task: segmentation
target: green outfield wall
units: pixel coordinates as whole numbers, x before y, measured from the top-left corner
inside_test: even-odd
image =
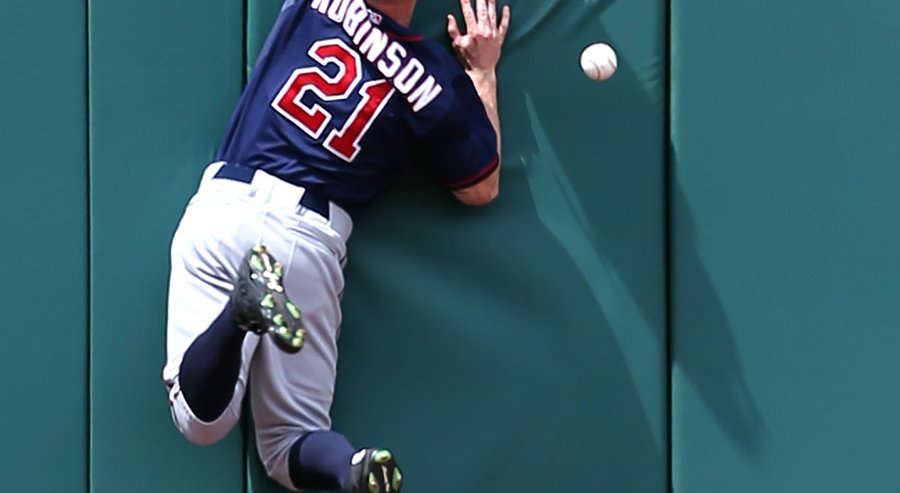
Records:
[[[160,372],[165,358],[165,307],[170,239],[187,200],[195,189],[205,163],[211,160],[242,84],[244,4],[235,0],[207,0],[142,2],[113,0],[89,1],[90,112],[91,247],[90,258],[91,285],[90,472],[92,493],[133,492],[244,492],[243,439],[237,431],[212,448],[196,448],[183,439],[172,424]]]
[[[2,408],[0,412],[0,492],[86,492],[88,483],[88,218],[86,19],[84,5],[70,2],[49,10],[38,2],[13,1],[0,5],[0,112],[3,116],[0,137],[0,169],[2,173],[0,225],[2,265],[2,311],[4,342],[0,348]]]
[[[672,0],[672,135],[671,174],[673,414],[672,421],[675,492],[900,492],[896,469],[900,456],[900,392],[896,389],[900,368],[900,146],[900,48],[894,29],[900,19],[900,4],[890,0],[859,2],[783,2],[772,0],[738,5],[714,0]]]
[[[417,171],[355,222],[348,267],[334,425],[359,446],[388,445],[403,463],[408,493],[491,493],[527,491],[662,493],[900,491],[895,467],[900,459],[900,393],[897,389],[900,312],[900,47],[892,33],[900,21],[900,5],[893,0],[735,3],[710,0],[510,0],[514,16],[499,73],[504,143],[501,197],[478,210],[461,205]],[[5,117],[1,134],[4,327],[1,492],[270,493],[284,491],[263,474],[248,421],[211,448],[191,446],[172,426],[162,380],[169,239],[205,165],[211,160],[236,100],[281,4],[278,0],[87,1],[52,4],[12,0],[0,8],[0,106]],[[613,44],[621,61],[616,76],[603,84],[587,81],[577,65],[581,49],[599,39]],[[421,1],[413,26],[443,42],[446,13],[459,11],[457,0]]]

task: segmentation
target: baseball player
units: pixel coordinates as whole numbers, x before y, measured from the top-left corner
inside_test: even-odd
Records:
[[[495,0],[461,0],[466,32],[462,34],[452,14],[447,19],[455,54],[407,29],[416,0],[286,0],[233,115],[216,160],[205,171],[198,190],[186,208],[172,241],[167,334],[167,361],[163,371],[175,425],[192,443],[209,444],[222,439],[238,420],[245,389],[249,383],[258,452],[269,475],[291,490],[320,489],[378,493],[400,491],[403,478],[393,454],[385,448],[355,448],[343,435],[331,430],[330,410],[334,389],[346,250],[354,217],[416,162],[429,167],[436,181],[467,205],[484,205],[498,194],[500,139],[495,70],[509,23],[509,7],[498,14]]]

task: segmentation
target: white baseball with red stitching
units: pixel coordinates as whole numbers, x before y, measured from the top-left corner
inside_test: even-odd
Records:
[[[597,81],[603,81],[609,79],[615,72],[617,68],[618,62],[616,53],[611,46],[605,43],[595,43],[585,48],[581,55],[580,61],[581,67],[586,76],[592,80]]]

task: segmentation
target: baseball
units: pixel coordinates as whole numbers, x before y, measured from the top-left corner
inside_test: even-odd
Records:
[[[596,81],[603,81],[608,79],[615,73],[618,63],[616,53],[611,46],[605,43],[594,43],[584,49],[581,55],[580,61],[582,70],[589,79]]]

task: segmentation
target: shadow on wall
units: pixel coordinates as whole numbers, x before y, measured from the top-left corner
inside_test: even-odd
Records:
[[[641,373],[640,365],[653,357],[651,348],[665,347],[665,326],[656,259],[662,260],[665,237],[652,226],[662,223],[664,185],[659,165],[665,158],[662,96],[645,91],[642,81],[664,79],[664,62],[655,63],[656,73],[638,72],[621,53],[616,77],[600,85],[572,75],[581,48],[598,39],[617,44],[601,25],[587,25],[615,2],[594,1],[586,14],[560,8],[561,2],[544,3],[546,10],[529,15],[544,17],[522,19],[524,32],[557,49],[555,57],[533,57],[540,50],[522,33],[511,39],[511,56],[506,59],[504,73],[517,74],[514,80],[502,80],[504,120],[529,121],[528,127],[516,126],[514,130],[529,130],[507,135],[515,144],[515,155],[521,159],[524,174],[540,221],[566,251],[609,321],[632,375]],[[679,326],[680,337],[706,342],[705,352],[672,362],[680,368],[735,445],[754,461],[761,457],[767,430],[747,385],[727,316],[695,248],[696,228],[680,188],[675,185],[670,204],[679,215],[676,234],[684,239],[674,274],[690,281],[691,293],[675,293],[676,308],[697,322]],[[654,396],[647,394],[648,386],[638,386],[645,414],[652,423]],[[657,340],[653,345],[634,333],[636,313],[643,328]],[[504,180],[507,186],[513,162],[507,156]],[[594,164],[585,166],[585,155],[593,156]]]
[[[728,319],[715,288],[699,254],[698,234],[694,218],[681,185],[675,181],[672,187],[672,206],[677,216],[673,256],[676,261],[673,274],[678,277],[674,285],[683,287],[673,294],[674,313],[672,318],[679,332],[678,339],[691,342],[674,348],[673,354],[679,355],[674,362],[675,370],[682,373],[730,439],[747,458],[755,463],[761,461],[768,434],[768,430],[750,391],[740,365],[740,358]],[[672,149],[671,166],[677,167],[677,157]]]

